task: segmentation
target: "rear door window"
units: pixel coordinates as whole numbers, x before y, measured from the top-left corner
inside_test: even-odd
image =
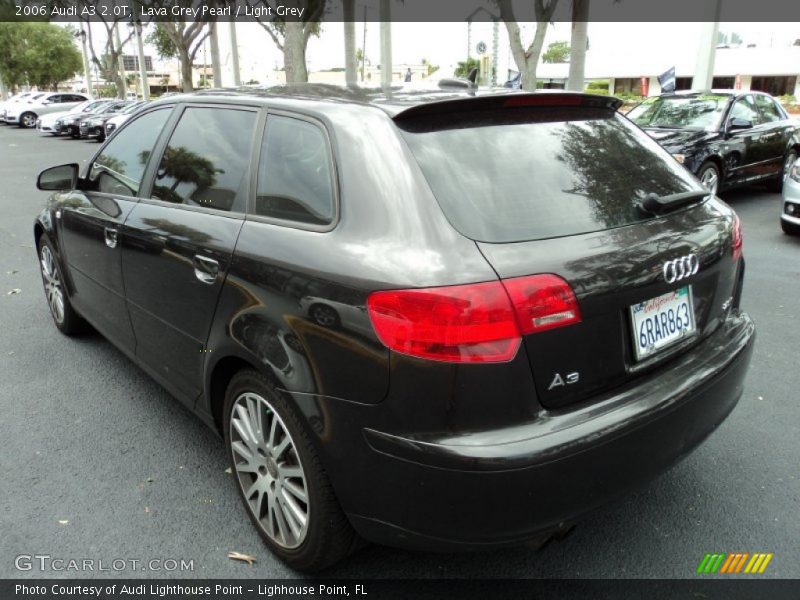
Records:
[[[511,242],[566,236],[629,225],[651,217],[636,206],[649,193],[664,195],[698,189],[691,175],[646,134],[613,110],[582,107],[555,108],[529,107],[494,111],[440,115],[398,121],[402,133],[445,214],[455,228],[468,237],[485,242]]]
[[[153,185],[152,197],[161,201],[245,213],[246,187],[249,171],[252,143],[257,117],[257,112],[249,110],[197,107],[187,107],[183,113],[162,156]]]

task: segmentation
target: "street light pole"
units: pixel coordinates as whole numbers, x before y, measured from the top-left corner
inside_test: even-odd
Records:
[[[86,87],[87,93],[89,96],[93,96],[93,90],[91,74],[89,66],[88,53],[86,42],[87,34],[82,25],[81,26],[79,31],[76,35],[81,38],[83,64]]]

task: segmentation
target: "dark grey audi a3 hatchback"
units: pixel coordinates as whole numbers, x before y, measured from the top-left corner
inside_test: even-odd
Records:
[[[363,539],[402,547],[432,550],[480,549],[560,536],[582,515],[667,469],[703,441],[734,408],[741,394],[754,343],[754,324],[739,308],[744,269],[741,228],[736,214],[619,112],[615,98],[566,93],[380,92],[312,86],[177,96],[153,102],[112,135],[87,165],[56,166],[39,174],[38,188],[55,192],[33,226],[47,299],[56,327],[70,335],[91,324],[223,437],[243,506],[271,551],[296,569],[317,570],[344,558]]]

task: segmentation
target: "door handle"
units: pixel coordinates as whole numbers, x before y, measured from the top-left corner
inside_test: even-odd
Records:
[[[200,255],[195,255],[193,260],[194,268],[194,272],[197,279],[203,283],[211,285],[215,283],[219,273],[219,264],[216,260]]]
[[[104,230],[105,244],[110,248],[116,248],[118,241],[118,231],[113,228],[106,227]]]

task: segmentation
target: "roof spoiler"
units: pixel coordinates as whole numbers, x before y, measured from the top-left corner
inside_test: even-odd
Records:
[[[606,109],[616,111],[622,105],[623,101],[616,97],[568,92],[554,92],[512,93],[514,92],[474,97],[465,97],[432,102],[416,105],[398,113],[393,117],[396,122],[417,117],[462,111],[471,111],[492,110],[525,107],[559,108],[566,107],[582,107]]]

